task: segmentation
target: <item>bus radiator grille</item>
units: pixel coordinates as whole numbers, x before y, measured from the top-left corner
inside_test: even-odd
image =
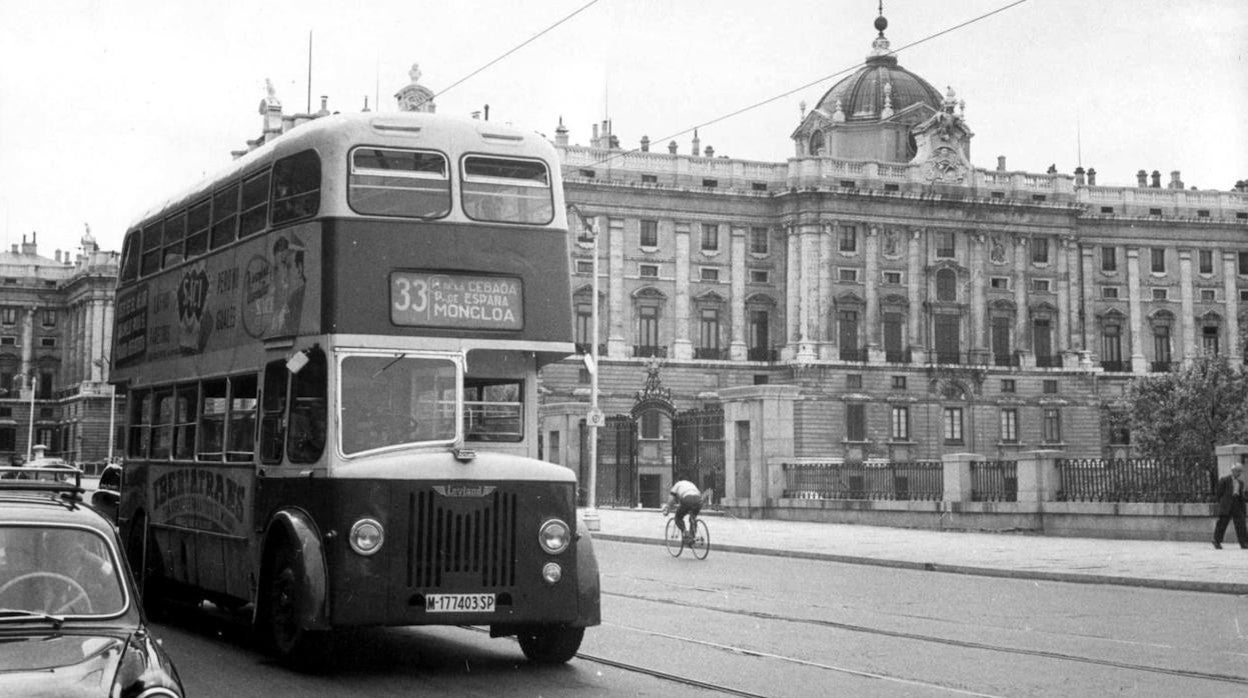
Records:
[[[500,588],[514,586],[516,573],[516,538],[517,494],[496,491],[486,497],[449,499],[430,491],[409,494],[409,519],[412,523],[408,543],[408,586],[412,588],[440,588],[449,577],[458,580],[470,579],[484,588]]]

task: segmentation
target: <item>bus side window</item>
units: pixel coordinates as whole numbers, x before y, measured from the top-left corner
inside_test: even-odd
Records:
[[[319,157],[315,151],[308,150],[282,159],[276,162],[273,169],[272,188],[271,198],[273,203],[271,212],[272,224],[276,226],[316,215],[319,209],[321,170]]]
[[[325,355],[320,349],[313,349],[308,352],[309,361],[292,379],[292,400],[289,439],[289,460],[294,463],[311,463],[319,459],[325,446],[327,414],[326,409],[327,373]]]
[[[259,445],[261,462],[268,464],[276,464],[282,461],[285,435],[284,423],[285,419],[287,380],[288,373],[284,359],[266,363],[262,395],[260,440]]]
[[[230,393],[229,426],[227,432],[228,446],[226,456],[226,461],[245,462],[253,459],[255,446],[257,410],[257,377],[253,374],[249,374],[230,378]]]
[[[213,461],[221,461],[224,449],[226,409],[226,382],[223,378],[204,382],[201,389],[200,430],[200,440],[197,453],[198,460]]]

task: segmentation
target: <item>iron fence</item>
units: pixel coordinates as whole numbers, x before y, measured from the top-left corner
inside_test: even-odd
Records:
[[[785,482],[784,497],[800,499],[854,499],[907,501],[938,500],[943,497],[943,464],[939,461],[914,461],[896,462],[883,460],[851,461],[830,460],[816,462],[784,463]]]
[[[1017,461],[1009,460],[995,460],[993,461],[972,461],[970,467],[972,483],[972,502],[1017,502]]]
[[[1157,459],[1137,458],[1133,459],[1062,459],[1057,462],[1060,484],[1057,501],[1117,502],[1212,502],[1217,479],[1216,461],[1209,459]]]

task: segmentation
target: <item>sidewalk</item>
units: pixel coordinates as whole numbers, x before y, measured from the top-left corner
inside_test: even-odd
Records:
[[[712,555],[716,551],[805,558],[848,563],[989,576],[1131,586],[1248,595],[1248,550],[1239,549],[1232,527],[1220,551],[1209,543],[1050,537],[1024,534],[921,530],[857,525],[744,519],[712,512],[705,514],[712,541]],[[596,539],[662,545],[663,518],[656,509],[604,509],[599,509],[600,530],[592,533]],[[1210,540],[1215,521],[1209,518]]]

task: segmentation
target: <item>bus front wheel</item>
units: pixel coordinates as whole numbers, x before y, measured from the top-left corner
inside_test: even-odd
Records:
[[[517,638],[524,655],[531,661],[550,664],[565,663],[575,656],[583,639],[584,627],[550,626],[535,627],[521,628],[517,634]]]
[[[269,648],[279,659],[303,669],[324,668],[331,654],[329,632],[309,630],[302,627],[299,611],[301,598],[307,592],[303,589],[301,564],[290,545],[282,545],[275,554],[264,591],[261,619],[263,636]]]

